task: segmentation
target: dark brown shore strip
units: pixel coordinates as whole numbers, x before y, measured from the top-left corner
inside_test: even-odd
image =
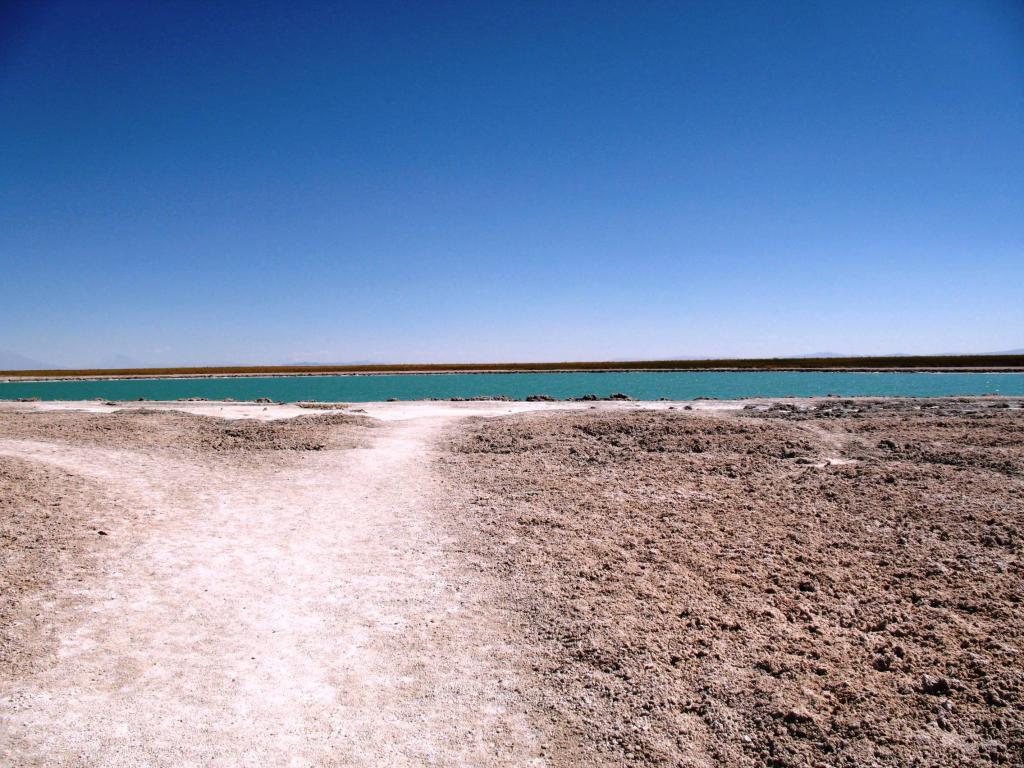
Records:
[[[893,372],[1024,372],[1024,355],[963,355],[959,356],[887,356],[831,358],[798,358],[592,362],[518,363],[414,364],[298,366],[251,366],[4,371],[0,371],[0,380],[22,381],[119,378],[123,379],[232,377],[237,376],[282,376],[488,373],[575,372],[625,372],[798,371]]]

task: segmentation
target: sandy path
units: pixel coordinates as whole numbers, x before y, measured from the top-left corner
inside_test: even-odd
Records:
[[[46,462],[103,482],[122,501],[138,512],[143,524],[110,528],[102,577],[80,587],[83,608],[56,609],[46,620],[58,628],[62,643],[54,661],[32,676],[0,682],[0,764],[61,766],[286,766],[542,765],[540,738],[517,693],[516,660],[487,601],[463,580],[440,521],[446,504],[432,475],[433,442],[446,417],[395,421],[375,431],[370,448],[307,453],[298,461],[275,466],[211,466],[134,451],[0,439],[0,453]]]

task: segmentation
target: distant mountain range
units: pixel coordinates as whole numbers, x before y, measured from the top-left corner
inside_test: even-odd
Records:
[[[57,367],[47,363],[39,361],[17,353],[8,351],[0,350],[0,370],[37,370],[52,369]]]
[[[117,354],[100,361],[95,367],[107,369],[122,369],[147,367],[146,364],[123,354]]]
[[[944,352],[932,354],[894,352],[877,354],[873,353],[845,353],[823,352],[789,355],[774,355],[769,359],[790,359],[794,360],[807,359],[851,358],[868,357],[911,357],[916,356],[939,357],[969,355],[1024,355],[1024,348],[992,352]],[[658,358],[660,359],[683,360],[705,360],[740,359],[733,356],[726,358],[703,356],[698,357],[692,356],[679,356],[670,358]],[[625,363],[631,360],[620,360]]]
[[[792,359],[809,359],[816,358],[820,359],[829,358],[866,357],[909,357],[917,355],[919,353],[888,353],[880,355],[871,354],[867,355],[823,352],[824,353],[816,353],[788,356]],[[991,355],[1019,355],[1024,354],[1024,348],[1018,349],[993,352],[976,353],[948,352],[938,353],[929,356],[952,356],[972,354]]]
[[[356,361],[334,362],[320,362],[312,361],[290,362],[280,363],[280,365],[287,366],[318,367],[341,366],[356,366],[379,365],[385,365],[385,362],[378,360],[354,360]]]
[[[70,367],[56,365],[25,356],[11,351],[0,350],[0,370],[57,370]],[[101,369],[125,369],[146,367],[146,364],[122,354],[118,354],[100,360],[90,367]]]

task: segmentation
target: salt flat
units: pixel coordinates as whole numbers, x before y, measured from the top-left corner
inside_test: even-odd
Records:
[[[1024,407],[1015,399],[889,400],[827,398],[687,403],[402,402],[353,404],[343,408],[226,403],[0,403],[0,763],[38,766],[705,765],[1012,763],[1024,742],[1020,622]]]

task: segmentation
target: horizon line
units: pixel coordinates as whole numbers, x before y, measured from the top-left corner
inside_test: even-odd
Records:
[[[160,376],[273,375],[367,373],[451,373],[657,371],[746,370],[880,370],[903,369],[933,370],[940,369],[968,370],[1024,369],[1024,353],[1005,354],[892,355],[746,358],[692,358],[649,360],[535,362],[318,364],[200,366],[161,366],[157,367],[6,370],[0,372],[3,378],[51,378],[93,376]]]

